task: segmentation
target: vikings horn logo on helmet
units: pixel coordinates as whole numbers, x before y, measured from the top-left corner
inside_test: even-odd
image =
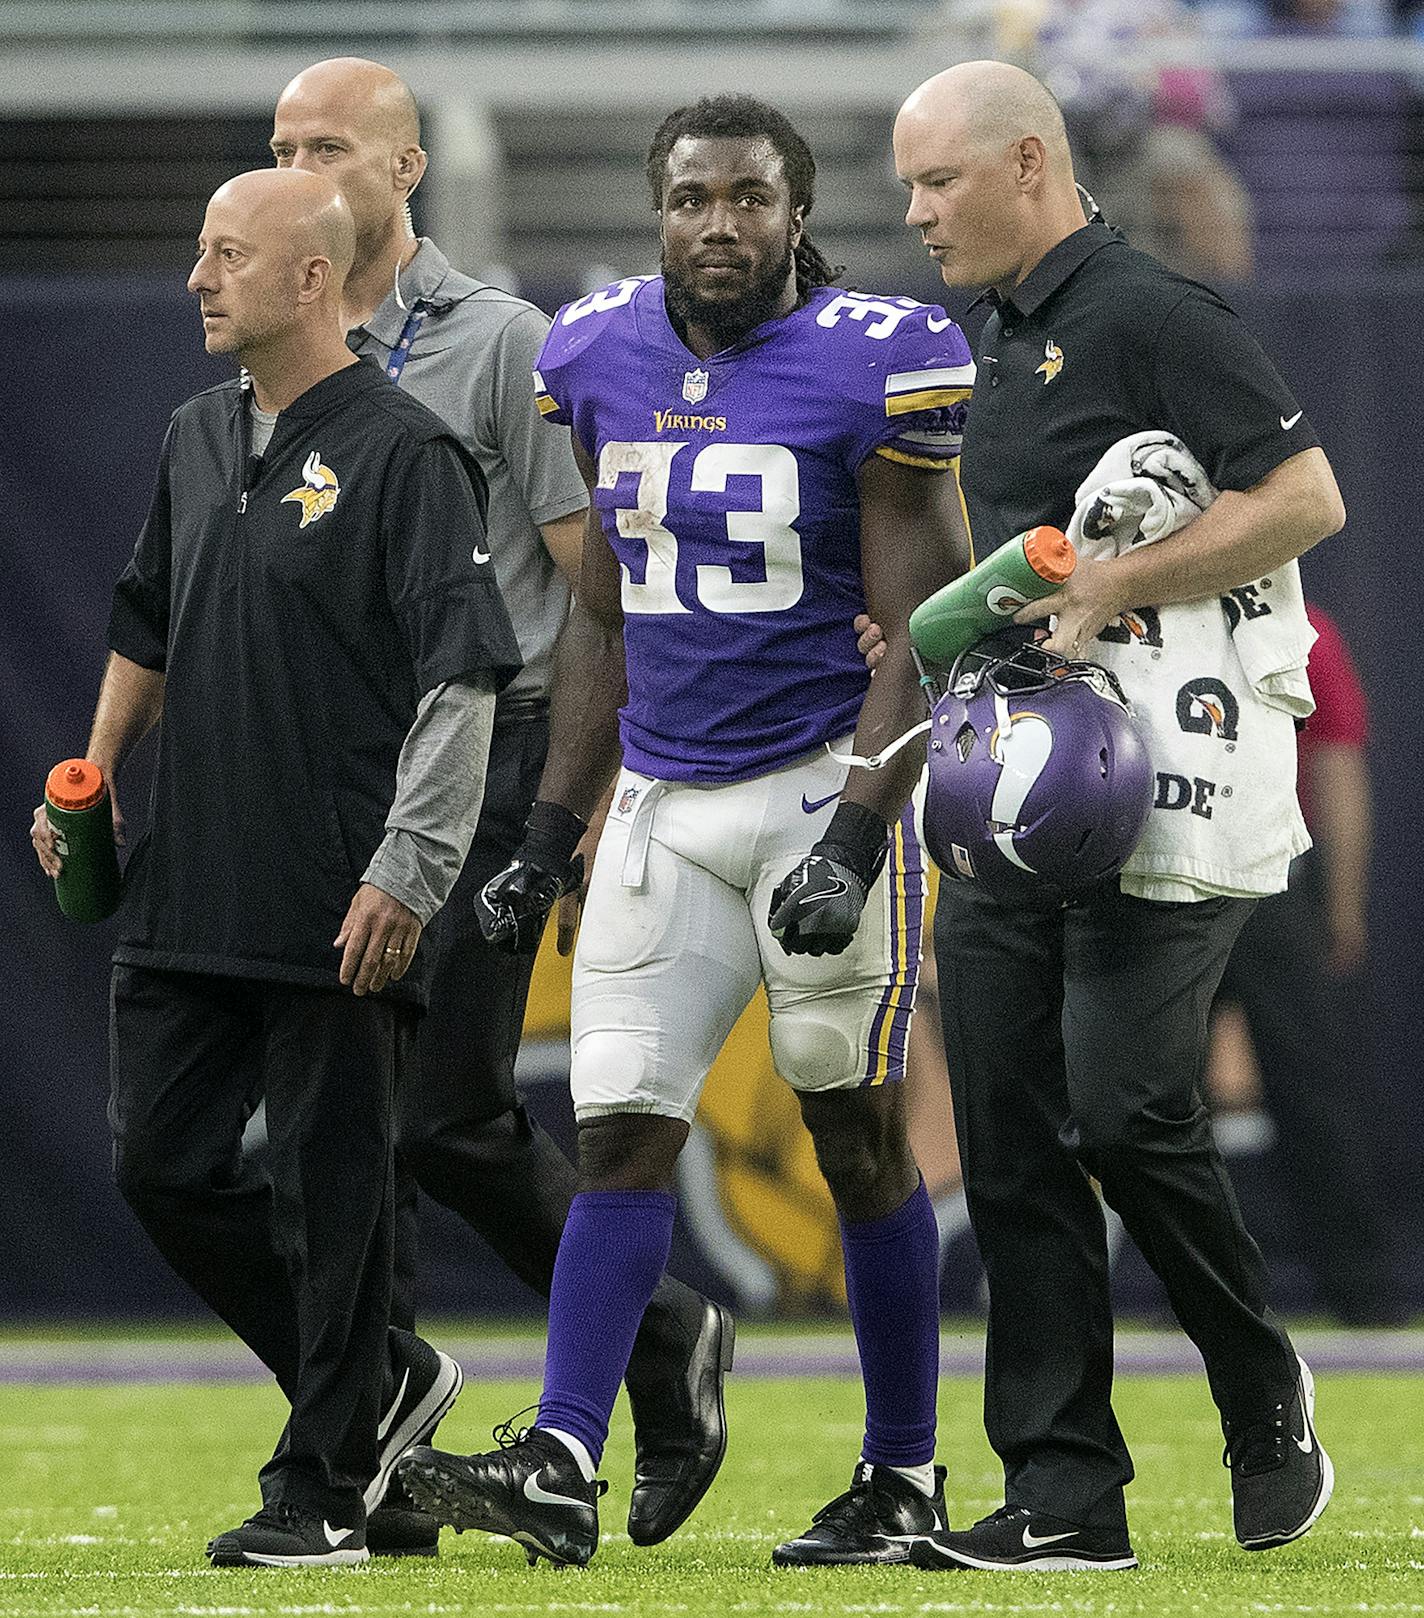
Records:
[[[989,740],[990,756],[1002,767],[990,801],[993,842],[1010,862],[1027,872],[1033,869],[1020,855],[1013,844],[1025,802],[1052,755],[1053,739],[1052,727],[1042,715],[1027,711],[1011,712],[1004,697],[995,692],[996,727]]]

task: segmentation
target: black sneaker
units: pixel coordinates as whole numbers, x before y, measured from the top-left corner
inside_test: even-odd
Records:
[[[525,1429],[508,1438],[508,1424],[494,1433],[501,1446],[495,1451],[463,1456],[419,1446],[400,1461],[397,1474],[416,1507],[460,1531],[475,1529],[511,1538],[525,1547],[531,1566],[541,1555],[559,1564],[587,1565],[597,1548],[599,1535],[597,1502],[608,1486],[599,1480],[587,1481],[564,1443],[538,1428]]]
[[[283,1502],[267,1504],[239,1527],[217,1536],[207,1548],[214,1567],[256,1566],[279,1567],[321,1566],[349,1566],[367,1562],[369,1555],[363,1527],[344,1528],[331,1524],[328,1520]]]
[[[910,1544],[915,1537],[944,1527],[947,1519],[943,1492],[946,1470],[941,1466],[934,1467],[935,1495],[928,1497],[893,1469],[858,1461],[850,1488],[816,1513],[809,1528],[803,1535],[777,1546],[771,1555],[774,1567],[904,1563],[909,1559]]]
[[[1332,1496],[1334,1477],[1332,1462],[1320,1445],[1313,1426],[1314,1384],[1309,1368],[1298,1357],[1299,1375],[1293,1396],[1254,1424],[1224,1423],[1226,1442],[1223,1461],[1231,1471],[1235,1533],[1239,1543],[1247,1550],[1264,1550],[1286,1544],[1304,1535],[1320,1517]]]
[[[416,1509],[397,1477],[392,1477],[379,1507],[368,1516],[366,1524],[366,1543],[372,1557],[390,1557],[411,1556],[433,1557],[439,1554],[439,1523],[432,1516]]]
[[[414,1335],[402,1334],[403,1358],[395,1366],[397,1380],[392,1401],[384,1411],[377,1429],[379,1447],[377,1471],[363,1494],[369,1520],[384,1501],[396,1462],[410,1449],[429,1440],[458,1397],[464,1376],[457,1362]]]
[[[1006,1505],[965,1531],[939,1531],[912,1541],[909,1559],[919,1569],[942,1571],[970,1569],[991,1570],[1025,1569],[1043,1571],[1127,1570],[1139,1566],[1124,1529],[1087,1528],[1019,1506]]]
[[[728,1444],[722,1384],[733,1359],[735,1328],[729,1310],[703,1299],[696,1333],[666,1347],[656,1342],[658,1322],[648,1313],[626,1376],[636,1446],[634,1482],[626,1526],[634,1544],[647,1547],[665,1540],[683,1524],[705,1495],[720,1467]],[[659,1352],[648,1352],[646,1337]]]

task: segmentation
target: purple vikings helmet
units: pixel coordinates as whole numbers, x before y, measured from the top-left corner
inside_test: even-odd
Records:
[[[928,751],[929,775],[924,818],[925,843],[936,862],[949,877],[975,881],[998,899],[1032,905],[1055,905],[1118,873],[1138,842],[1152,802],[1153,774],[1142,733],[1113,674],[1093,662],[1065,660],[1009,633],[988,637],[961,655],[951,671],[947,691],[934,708]]]

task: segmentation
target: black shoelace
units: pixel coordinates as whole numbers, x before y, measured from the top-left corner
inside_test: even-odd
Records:
[[[508,1449],[527,1442],[534,1429],[533,1423],[520,1428],[516,1426],[520,1419],[532,1413],[537,1415],[538,1405],[536,1404],[524,1408],[492,1429],[492,1436],[500,1449]]]
[[[1030,1509],[1024,1506],[1007,1504],[998,1508],[986,1518],[980,1520],[975,1526],[982,1526],[996,1522],[1014,1520],[1019,1518],[1028,1519],[1032,1516]]]
[[[1272,1418],[1228,1432],[1223,1453],[1223,1462],[1233,1473],[1246,1478],[1276,1470],[1285,1463],[1287,1435],[1284,1416],[1286,1406],[1278,1405]]]
[[[815,1513],[813,1523],[831,1522],[837,1528],[852,1532],[874,1523],[878,1516],[874,1497],[876,1493],[874,1472],[855,1478],[849,1489]]]
[[[277,1501],[264,1504],[247,1522],[245,1526],[273,1527],[283,1529],[296,1529],[300,1527],[302,1514],[296,1508],[286,1501]]]
[[[500,1449],[505,1450],[524,1445],[536,1439],[538,1428],[532,1425],[517,1428],[516,1424],[523,1417],[538,1411],[537,1404],[526,1407],[492,1429],[492,1436]],[[561,1459],[566,1458],[573,1464],[573,1458],[558,1440],[552,1438],[551,1443]],[[607,1481],[596,1479],[592,1481],[598,1499],[608,1492]]]

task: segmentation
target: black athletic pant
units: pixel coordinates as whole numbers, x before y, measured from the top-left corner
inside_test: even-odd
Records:
[[[507,865],[520,844],[548,751],[548,717],[539,715],[496,719],[480,820],[460,878],[421,943],[433,960],[428,1010],[419,1029],[418,1081],[406,1090],[399,1124],[395,1324],[413,1330],[418,1255],[415,1186],[462,1217],[516,1275],[543,1297],[548,1297],[558,1245],[577,1182],[574,1166],[522,1107],[513,1076],[534,961],[487,946],[479,930],[474,901],[487,880]],[[657,1356],[659,1347],[685,1343],[701,1322],[701,1299],[683,1284],[664,1276],[640,1330],[629,1375]]]
[[[1393,1264],[1383,1210],[1385,1197],[1373,1171],[1378,1145],[1379,1104],[1365,1092],[1366,1066],[1358,1057],[1363,1014],[1360,982],[1337,979],[1328,969],[1329,925],[1318,861],[1308,854],[1293,862],[1289,890],[1262,901],[1241,931],[1222,978],[1218,997],[1241,1005],[1259,1063],[1264,1103],[1276,1126],[1275,1155],[1285,1193],[1325,1303],[1346,1322],[1390,1321],[1408,1311]]]
[[[985,1378],[985,1429],[1006,1470],[1006,1501],[1086,1525],[1108,1527],[1125,1522],[1122,1488],[1132,1477],[1131,1461],[1110,1404],[1113,1347],[1104,1220],[1091,1175],[1164,1284],[1177,1318],[1203,1354],[1213,1397],[1225,1417],[1249,1420],[1288,1395],[1295,1375],[1294,1352],[1266,1311],[1264,1264],[1247,1231],[1214,1143],[1202,1094],[1209,1010],[1228,953],[1252,903],[1216,897],[1196,904],[1161,904],[1126,897],[1110,884],[1087,901],[1053,913],[1002,907],[967,884],[946,880],[940,886],[935,931],[945,1043],[970,1217],[988,1277],[990,1299]]]
[[[111,990],[111,1116],[118,1187],[169,1264],[270,1368],[292,1405],[287,1431],[261,1478],[264,1500],[288,1500],[349,1526],[363,1521],[362,1492],[378,1464],[376,1432],[390,1362],[389,1325],[394,1224],[393,1115],[402,1073],[413,1061],[415,1010],[377,998],[278,983],[116,966]],[[243,1155],[242,1132],[260,1099],[265,1099],[268,1147],[260,1167]]]

